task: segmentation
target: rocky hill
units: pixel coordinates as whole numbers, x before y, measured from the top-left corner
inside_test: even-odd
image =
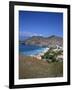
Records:
[[[32,45],[45,46],[52,47],[56,47],[56,45],[61,46],[63,46],[63,38],[58,36],[53,35],[49,37],[35,36],[33,36],[29,38],[22,42],[23,44],[28,45]]]

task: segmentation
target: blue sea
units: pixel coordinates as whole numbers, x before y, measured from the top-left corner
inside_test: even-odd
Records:
[[[19,46],[19,50],[20,54],[27,55],[25,56],[37,55],[43,52],[47,47],[36,46],[32,45],[26,45],[20,44]]]

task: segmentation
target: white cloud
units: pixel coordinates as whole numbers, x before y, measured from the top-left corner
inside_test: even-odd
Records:
[[[41,34],[33,33],[29,32],[20,31],[19,34],[21,36],[44,36]]]
[[[19,34],[21,36],[32,36],[32,33],[28,32],[20,31]]]

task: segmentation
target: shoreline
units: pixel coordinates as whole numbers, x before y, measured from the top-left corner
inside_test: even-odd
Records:
[[[36,58],[40,60],[42,59],[41,56],[42,56],[50,49],[48,48],[44,48],[46,49],[37,55],[29,55],[32,57]]]

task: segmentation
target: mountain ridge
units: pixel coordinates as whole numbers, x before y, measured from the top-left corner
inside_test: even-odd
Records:
[[[33,36],[21,42],[26,45],[32,45],[45,46],[52,47],[56,47],[56,45],[58,45],[62,47],[63,45],[63,38],[59,36],[53,35],[52,35],[48,37],[38,36]]]

